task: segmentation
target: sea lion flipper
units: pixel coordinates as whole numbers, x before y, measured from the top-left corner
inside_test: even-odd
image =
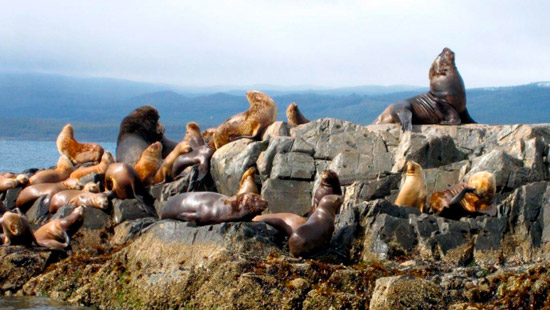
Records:
[[[408,131],[412,131],[412,113],[409,109],[401,108],[396,112],[396,113],[400,123],[404,132]]]
[[[450,206],[456,205],[460,203],[460,202],[464,197],[466,193],[468,193],[475,192],[475,188],[470,187],[466,187],[454,197],[453,198],[449,203]]]
[[[46,240],[44,240],[40,241],[39,245],[43,247],[45,247],[49,249],[64,250],[65,250],[66,246],[66,243],[62,243],[56,240],[50,239]]]

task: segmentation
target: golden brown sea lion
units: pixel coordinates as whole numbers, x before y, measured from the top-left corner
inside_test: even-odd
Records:
[[[277,106],[273,100],[267,95],[258,91],[247,91],[247,98],[250,104],[250,108],[246,111],[233,116],[217,127],[213,137],[215,148],[217,149],[230,142],[242,138],[259,139],[262,135],[266,128],[275,122],[277,115]]]
[[[161,215],[161,219],[175,219],[183,221],[192,222],[198,225],[218,224],[224,222],[249,221],[268,207],[268,203],[260,195],[249,193],[245,193],[230,197],[214,192],[188,192],[171,197],[167,202],[165,207]]]
[[[243,174],[241,178],[239,189],[237,191],[236,195],[243,193],[251,193],[260,194],[256,184],[254,180],[254,175],[256,171],[257,170],[253,167],[248,168]]]
[[[57,138],[56,142],[57,148],[60,154],[66,156],[70,159],[72,163],[76,164],[80,164],[88,162],[95,162],[99,161],[102,156],[104,151],[102,147],[98,144],[94,143],[80,143],[74,139],[74,130],[71,124],[66,124],[63,128]]]
[[[433,212],[438,215],[451,218],[459,218],[470,214],[483,213],[495,215],[496,210],[494,204],[494,200],[496,193],[496,181],[494,175],[487,171],[482,171],[472,175],[467,182],[463,182],[454,185],[446,190],[433,193],[430,199],[430,207]]]
[[[0,240],[4,246],[12,245],[18,245],[31,246],[33,242],[36,243],[36,241],[31,228],[29,224],[26,216],[19,211],[19,209],[15,209],[15,212],[9,211],[4,212],[0,220],[0,225],[2,228],[2,234],[0,234]]]
[[[95,165],[86,167],[81,167],[72,172],[70,175],[71,178],[75,178],[79,179],[91,173],[104,174],[107,168],[110,164],[115,162],[115,161],[111,153],[107,151],[106,150],[103,154],[99,163]]]
[[[164,181],[172,181],[172,168],[174,163],[178,156],[193,151],[188,142],[182,140],[174,149],[163,161],[161,167],[157,171],[154,178],[154,184],[160,183]]]
[[[94,193],[99,193],[100,191],[99,186],[92,182],[85,184],[83,190],[63,190],[54,194],[51,198],[50,202],[48,207],[49,213],[54,214],[60,208],[65,205],[70,205],[70,201],[74,198],[79,195],[87,192]]]
[[[28,184],[29,180],[28,176],[24,174],[19,174],[14,177],[10,177],[0,176],[0,192],[3,192],[20,186],[24,186]]]
[[[427,188],[424,173],[422,167],[417,163],[411,160],[407,161],[405,180],[394,203],[395,205],[412,207],[417,208],[422,212],[427,212],[426,206]]]
[[[18,196],[16,200],[16,207],[21,209],[21,211],[26,212],[34,202],[37,199],[41,196],[45,195],[47,196],[44,202],[45,205],[49,205],[50,200],[53,195],[63,190],[67,190],[74,189],[78,190],[83,188],[83,186],[78,179],[70,178],[61,182],[53,183],[46,183],[31,185],[24,188]]]
[[[343,200],[342,196],[336,195],[326,195],[321,200],[317,208],[304,224],[295,229],[290,236],[288,241],[290,253],[296,257],[308,257],[314,255],[329,244],[334,230],[335,215],[338,213]]]
[[[48,169],[39,171],[31,177],[30,176],[29,183],[30,185],[45,183],[53,183],[60,182],[67,179],[73,171],[74,167],[72,163],[68,157],[64,155],[61,155],[58,161],[55,169]]]
[[[293,127],[298,125],[305,124],[310,122],[311,121],[304,116],[303,115],[298,108],[297,104],[295,102],[291,102],[286,111],[287,121],[288,119],[288,124]]]
[[[70,230],[74,232],[79,228],[83,221],[85,206],[79,206],[72,211],[69,215],[63,218],[52,220],[42,226],[34,233],[36,241],[39,245],[50,249],[63,250],[69,246],[70,242],[70,237],[68,231]]]
[[[162,144],[159,142],[155,142],[145,149],[142,154],[140,158],[134,167],[134,168],[137,173],[139,178],[145,187],[154,183],[155,174],[156,174],[160,167],[162,162]]]
[[[466,99],[464,83],[455,65],[455,55],[449,48],[444,48],[443,50],[433,62],[429,72],[430,86],[430,92],[404,100],[393,103],[384,110],[372,124],[399,123],[404,131],[412,131],[412,124],[441,124],[454,125],[472,123],[476,123],[470,116],[466,108]]]

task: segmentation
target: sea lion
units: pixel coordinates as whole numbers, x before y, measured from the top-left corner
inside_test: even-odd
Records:
[[[163,149],[162,158],[166,157],[178,143],[167,139],[164,135],[164,127],[159,121],[159,115],[157,110],[152,106],[141,106],[133,111],[123,119],[120,125],[119,134],[117,140],[116,158],[118,162],[122,162],[134,166],[137,162],[143,152],[148,146],[157,141],[161,142]]]
[[[496,181],[494,175],[487,171],[482,171],[472,175],[467,182],[463,182],[454,185],[444,191],[434,192],[430,198],[430,207],[433,212],[438,215],[450,218],[458,218],[469,215],[475,215],[481,213],[488,214],[494,216],[496,212],[494,201],[496,193]]]
[[[343,200],[342,196],[336,195],[327,195],[322,198],[316,210],[311,215],[304,224],[295,229],[290,236],[288,242],[290,253],[295,257],[308,257],[314,255],[329,244],[334,230],[335,215],[338,213]]]
[[[172,168],[175,161],[180,155],[191,152],[193,150],[187,141],[183,141],[178,144],[170,154],[166,157],[162,163],[161,167],[160,167],[155,175],[154,180],[154,184],[160,183],[164,181],[172,181]]]
[[[2,228],[2,234],[0,234],[0,240],[4,246],[15,245],[23,245],[28,247],[32,245],[33,242],[37,244],[35,237],[29,224],[26,216],[19,211],[19,209],[15,209],[15,212],[9,211],[4,212],[0,220],[0,225]]]
[[[61,155],[58,161],[55,169],[48,169],[40,171],[33,175],[29,180],[29,184],[33,185],[43,183],[53,183],[60,182],[68,178],[73,171],[74,167],[70,159],[66,155]]]
[[[75,178],[79,179],[91,173],[104,174],[107,168],[110,164],[115,162],[115,161],[111,153],[107,151],[106,150],[103,154],[99,163],[95,165],[86,167],[80,167],[71,173],[70,176],[71,178]]]
[[[44,202],[45,205],[49,205],[50,200],[53,195],[63,190],[68,190],[72,189],[79,190],[83,188],[83,186],[78,179],[70,178],[61,182],[53,183],[46,183],[31,185],[24,188],[18,196],[16,200],[16,207],[21,209],[24,212],[26,212],[34,202],[37,199],[41,196],[45,195],[47,196]]]
[[[91,207],[99,209],[105,210],[109,208],[109,199],[108,194],[104,193],[83,192],[68,201],[67,205],[72,206],[82,206]]]
[[[206,143],[210,143],[209,142],[213,143],[213,138],[215,132],[217,128],[215,127],[211,128],[208,128],[202,132],[201,131],[201,135]],[[213,145],[215,144],[211,144]]]
[[[183,141],[184,141],[188,143],[190,147],[195,148],[196,148],[205,144],[205,141],[202,135],[199,127],[197,123],[193,122],[189,122],[186,126],[186,133],[183,139]]]
[[[466,108],[466,99],[464,83],[455,65],[455,54],[449,48],[444,48],[443,50],[433,62],[429,72],[430,86],[430,92],[401,101],[394,102],[385,109],[372,124],[397,123],[401,124],[403,131],[412,131],[412,124],[441,124],[454,125],[472,123],[476,123],[470,116]]]
[[[15,177],[10,177],[0,176],[0,192],[4,192],[8,190],[8,189],[12,189],[18,187],[27,185],[29,181],[29,177],[24,174],[18,174],[20,175],[15,175]]]
[[[207,144],[200,146],[190,152],[183,154],[179,155],[174,162],[172,166],[172,170],[171,174],[173,178],[177,178],[187,167],[197,164],[199,165],[199,172],[198,181],[203,180],[208,173],[210,168],[210,160],[215,151],[215,149],[212,142]]]
[[[135,171],[136,171],[141,182],[146,186],[153,184],[155,175],[159,169],[161,165],[162,161],[162,144],[159,142],[155,142],[144,150],[140,158],[134,167]]]
[[[189,192],[176,195],[169,199],[161,215],[161,219],[175,219],[183,221],[192,222],[198,225],[218,224],[224,222],[249,221],[268,207],[268,203],[260,195],[252,193],[245,193],[230,197],[214,192]]]
[[[310,120],[303,116],[303,115],[298,108],[297,104],[295,102],[291,102],[293,103],[290,103],[286,111],[287,121],[288,119],[288,124],[293,127],[303,124],[309,123],[311,121]]]
[[[407,161],[405,180],[394,203],[395,205],[412,207],[417,208],[422,212],[427,212],[426,206],[427,189],[424,172],[421,166],[417,163],[411,160]]]
[[[74,198],[79,195],[87,192],[94,193],[99,193],[100,191],[99,186],[93,182],[85,183],[83,190],[63,190],[52,195],[48,208],[50,214],[54,214],[60,208],[65,205],[70,205],[70,201]]]
[[[272,226],[278,230],[282,232],[287,236],[289,236],[300,226],[304,224],[307,220],[303,217],[293,213],[275,213],[271,214],[265,214],[256,216],[251,220],[254,222],[263,222]]]
[[[85,207],[83,206],[79,206],[72,211],[69,215],[63,218],[52,220],[37,229],[34,234],[36,241],[39,245],[50,249],[63,250],[69,246],[70,242],[70,236],[68,232],[69,231],[75,232],[82,224],[84,215]]]
[[[213,136],[215,147],[217,149],[230,142],[242,138],[259,139],[262,135],[266,128],[275,122],[277,115],[277,105],[269,96],[261,92],[252,90],[247,92],[247,98],[251,107],[246,111],[233,116],[228,119],[217,128]]]
[[[256,171],[257,170],[253,167],[248,168],[243,174],[241,178],[239,189],[237,191],[236,195],[243,193],[249,193],[260,194],[256,184],[254,180],[254,175]]]
[[[342,195],[342,192],[340,183],[339,178],[336,172],[332,170],[328,169],[321,172],[321,179],[320,183],[313,196],[313,202],[312,207],[308,215],[313,214],[322,198],[327,195],[332,195],[330,194],[338,195]]]
[[[68,157],[74,165],[90,162],[98,162],[103,154],[104,150],[99,144],[93,143],[80,143],[74,139],[74,130],[71,124],[66,124],[63,128],[56,140],[57,148],[60,154]]]

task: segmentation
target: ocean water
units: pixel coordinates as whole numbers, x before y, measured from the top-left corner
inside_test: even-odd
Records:
[[[22,310],[74,310],[93,309],[87,307],[71,306],[54,300],[46,297],[8,297],[0,296],[0,309],[5,310],[16,310],[14,309]]]
[[[0,141],[0,172],[20,172],[26,169],[33,168],[48,168],[56,165],[60,155],[58,153],[55,141]],[[103,142],[99,144],[105,149],[115,155],[116,143],[112,142]]]

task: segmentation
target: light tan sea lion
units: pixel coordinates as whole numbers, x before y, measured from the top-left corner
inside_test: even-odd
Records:
[[[175,161],[180,155],[193,151],[188,142],[183,141],[178,143],[172,152],[166,157],[162,163],[161,167],[157,171],[154,178],[154,184],[160,183],[164,181],[172,181],[172,168]]]
[[[99,161],[102,156],[104,151],[102,147],[98,144],[94,143],[79,143],[74,137],[74,130],[71,124],[66,124],[63,128],[57,138],[56,142],[57,148],[60,154],[66,156],[70,159],[72,163],[76,164],[80,164],[88,162],[95,162]]]
[[[67,179],[73,171],[74,167],[72,163],[68,157],[64,155],[61,155],[58,161],[55,169],[48,169],[39,171],[32,176],[29,180],[29,184],[34,185],[34,184],[49,183],[53,183],[60,182]]]
[[[107,151],[106,150],[103,154],[99,163],[95,165],[86,167],[81,167],[72,172],[70,175],[71,178],[75,178],[79,179],[91,173],[104,174],[107,168],[110,164],[115,162],[115,161],[111,153]]]
[[[85,208],[84,206],[79,206],[72,211],[69,215],[61,219],[52,220],[42,226],[34,233],[36,240],[39,245],[50,249],[63,250],[69,246],[70,242],[70,237],[67,231],[70,230],[75,230],[82,224]]]
[[[407,161],[406,178],[394,203],[395,205],[412,207],[417,208],[422,212],[426,212],[427,210],[426,206],[427,190],[424,173],[422,167],[417,163],[411,160]]]
[[[20,174],[13,177],[8,177],[0,176],[0,192],[4,192],[8,190],[8,189],[12,189],[20,186],[24,186],[28,184],[29,180],[29,178],[24,174]]]
[[[310,122],[311,121],[304,116],[303,115],[298,108],[297,104],[295,102],[291,102],[286,111],[287,121],[288,119],[288,124],[293,127],[298,125],[305,124]]]
[[[45,205],[49,205],[50,200],[53,195],[63,190],[68,190],[72,189],[79,190],[83,188],[83,186],[78,179],[70,178],[61,182],[53,183],[46,183],[31,185],[24,188],[18,196],[16,200],[16,207],[21,209],[21,211],[25,212],[29,209],[36,199],[37,199],[41,196],[46,195],[47,197],[44,201]]]
[[[241,177],[240,186],[236,194],[237,195],[243,193],[251,193],[260,194],[256,184],[254,180],[254,175],[256,171],[255,167],[251,167],[245,171]]]

